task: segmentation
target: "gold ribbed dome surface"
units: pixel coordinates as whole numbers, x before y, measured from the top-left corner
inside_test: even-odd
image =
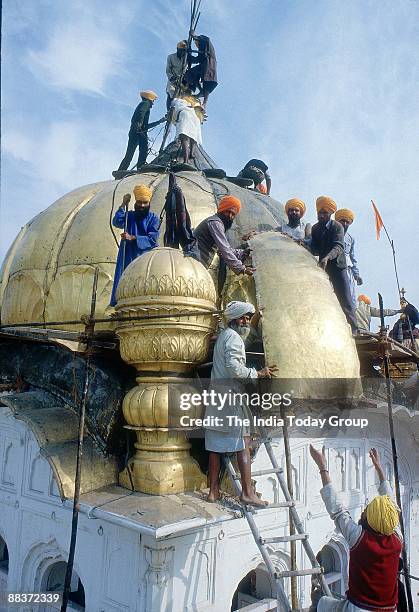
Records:
[[[132,261],[126,269],[121,277],[117,291],[118,309],[123,308],[139,298],[143,302],[148,300],[152,305],[153,300],[166,301],[168,305],[177,303],[186,299],[203,302],[208,301],[212,303],[216,303],[216,293],[212,278],[204,266],[191,257],[185,257],[181,250],[169,248],[159,247]],[[170,301],[164,299],[169,297]]]
[[[95,267],[99,268],[96,315],[103,318],[108,312],[118,247],[110,227],[110,219],[121,203],[124,193],[132,193],[135,185],[142,183],[153,188],[151,210],[159,215],[163,208],[168,187],[168,174],[150,171],[127,177],[118,182],[111,180],[83,186],[66,194],[26,224],[20,232],[6,255],[0,274],[1,323],[7,324],[77,320],[89,313]],[[197,226],[202,220],[216,212],[217,200],[229,193],[238,196],[242,201],[242,210],[232,231],[233,241],[238,246],[241,234],[255,228],[266,229],[275,227],[283,216],[283,205],[270,198],[237,186],[227,180],[206,178],[201,172],[176,172],[177,181],[184,193],[193,228]],[[164,221],[160,233],[160,244],[163,244]],[[112,228],[119,242],[121,230]],[[107,329],[109,324],[101,324],[98,329]],[[65,329],[76,329],[80,326],[66,326]]]

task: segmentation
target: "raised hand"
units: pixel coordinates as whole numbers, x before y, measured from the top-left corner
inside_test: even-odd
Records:
[[[131,199],[131,194],[125,194],[123,197],[122,206],[125,206],[123,207],[128,208],[129,203]]]
[[[385,479],[384,472],[381,464],[379,455],[378,451],[374,448],[371,448],[369,452],[369,456],[379,477],[380,482],[383,482]]]
[[[325,450],[324,445],[321,452],[315,449],[313,445],[311,445],[311,443],[309,448],[311,456],[320,470],[325,469],[326,469],[327,461],[326,462]]]

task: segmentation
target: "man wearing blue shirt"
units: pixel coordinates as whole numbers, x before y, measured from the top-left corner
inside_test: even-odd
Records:
[[[137,185],[134,189],[135,202],[134,207],[134,211],[128,211],[128,206],[131,198],[130,194],[125,194],[123,200],[122,204],[115,214],[112,222],[113,226],[124,230],[121,236],[110,303],[114,307],[117,301],[116,296],[117,287],[121,276],[124,270],[135,258],[157,246],[159,234],[159,220],[158,216],[150,211],[150,202],[152,195],[152,190],[145,185]]]

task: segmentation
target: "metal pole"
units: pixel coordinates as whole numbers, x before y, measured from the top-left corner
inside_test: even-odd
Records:
[[[127,243],[126,239],[123,239],[123,243],[122,248],[123,246],[122,257],[122,269],[121,274],[124,272],[125,268],[126,248],[126,243]],[[128,205],[127,205],[125,210],[124,227],[124,233],[128,232],[127,231],[128,215]]]
[[[389,368],[389,353],[386,345],[383,357],[386,382],[386,389],[388,408],[388,415],[391,443],[393,464],[395,483],[396,500],[400,510],[400,526],[403,539],[402,556],[404,566],[403,571],[407,596],[409,612],[414,612],[407,554],[402,505],[400,490],[398,462],[397,450],[394,431],[393,411],[392,398],[391,380]],[[384,318],[383,300],[381,294],[378,294],[381,322],[380,331],[382,339],[387,343],[387,339],[386,328]]]
[[[86,405],[89,383],[90,351],[94,328],[94,316],[96,305],[96,300],[99,268],[96,266],[94,277],[91,302],[90,318],[86,324],[85,328],[86,338],[86,352],[85,375],[83,391],[80,408],[78,434],[78,440],[76,462],[76,467],[75,484],[72,515],[72,522],[69,555],[67,563],[63,594],[63,599],[61,607],[61,612],[66,612],[70,594],[71,580],[73,569],[75,553],[78,522],[79,503],[81,483],[81,475],[84,429]]]
[[[287,485],[291,498],[294,498],[292,475],[292,465],[288,429],[286,422],[286,417],[284,408],[281,405],[280,413],[284,423],[283,428],[282,426],[284,444]],[[297,580],[297,576],[291,576],[291,596],[292,610],[298,610],[298,605]],[[290,541],[290,553],[291,571],[295,571],[297,568],[296,551],[296,541]],[[289,510],[289,527],[290,535],[294,535],[296,532],[291,510]]]
[[[188,52],[191,46],[192,37],[191,32],[196,26],[198,22],[200,14],[198,11],[202,0],[199,0],[198,5],[196,0],[192,0],[191,5],[191,15],[189,33],[187,43],[187,51],[183,59],[180,76],[176,86],[174,97],[176,97],[180,94],[182,80],[185,72],[186,64],[187,60]],[[170,126],[172,114],[172,108],[169,112],[161,145],[159,150],[159,154],[163,151],[170,131]]]

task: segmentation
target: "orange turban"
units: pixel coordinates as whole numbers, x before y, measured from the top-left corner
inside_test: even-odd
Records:
[[[144,184],[140,184],[140,185],[135,186],[133,191],[136,201],[150,201],[153,193],[151,189],[145,185]]]
[[[335,214],[335,219],[336,221],[340,221],[341,219],[345,219],[349,221],[351,223],[353,223],[355,217],[354,213],[351,210],[343,208],[338,210],[337,210]]]
[[[367,305],[371,305],[371,299],[367,296],[364,294],[360,294],[358,297],[358,301],[361,301],[367,304]]]
[[[297,198],[291,198],[293,199],[288,200],[285,205],[285,212],[287,213],[289,208],[298,208],[300,209],[301,217],[305,214],[306,210],[306,206],[305,203],[301,200]]]
[[[218,205],[218,212],[222,213],[229,210],[234,210],[238,214],[241,208],[241,201],[237,198],[231,195],[223,197],[220,201]]]
[[[321,210],[325,210],[330,213],[332,214],[337,211],[337,206],[334,200],[331,198],[327,196],[321,196],[317,198],[316,203],[316,209],[318,213]]]
[[[143,98],[153,101],[157,99],[158,97],[156,93],[154,91],[150,90],[143,90],[145,91],[140,91],[140,97]]]

